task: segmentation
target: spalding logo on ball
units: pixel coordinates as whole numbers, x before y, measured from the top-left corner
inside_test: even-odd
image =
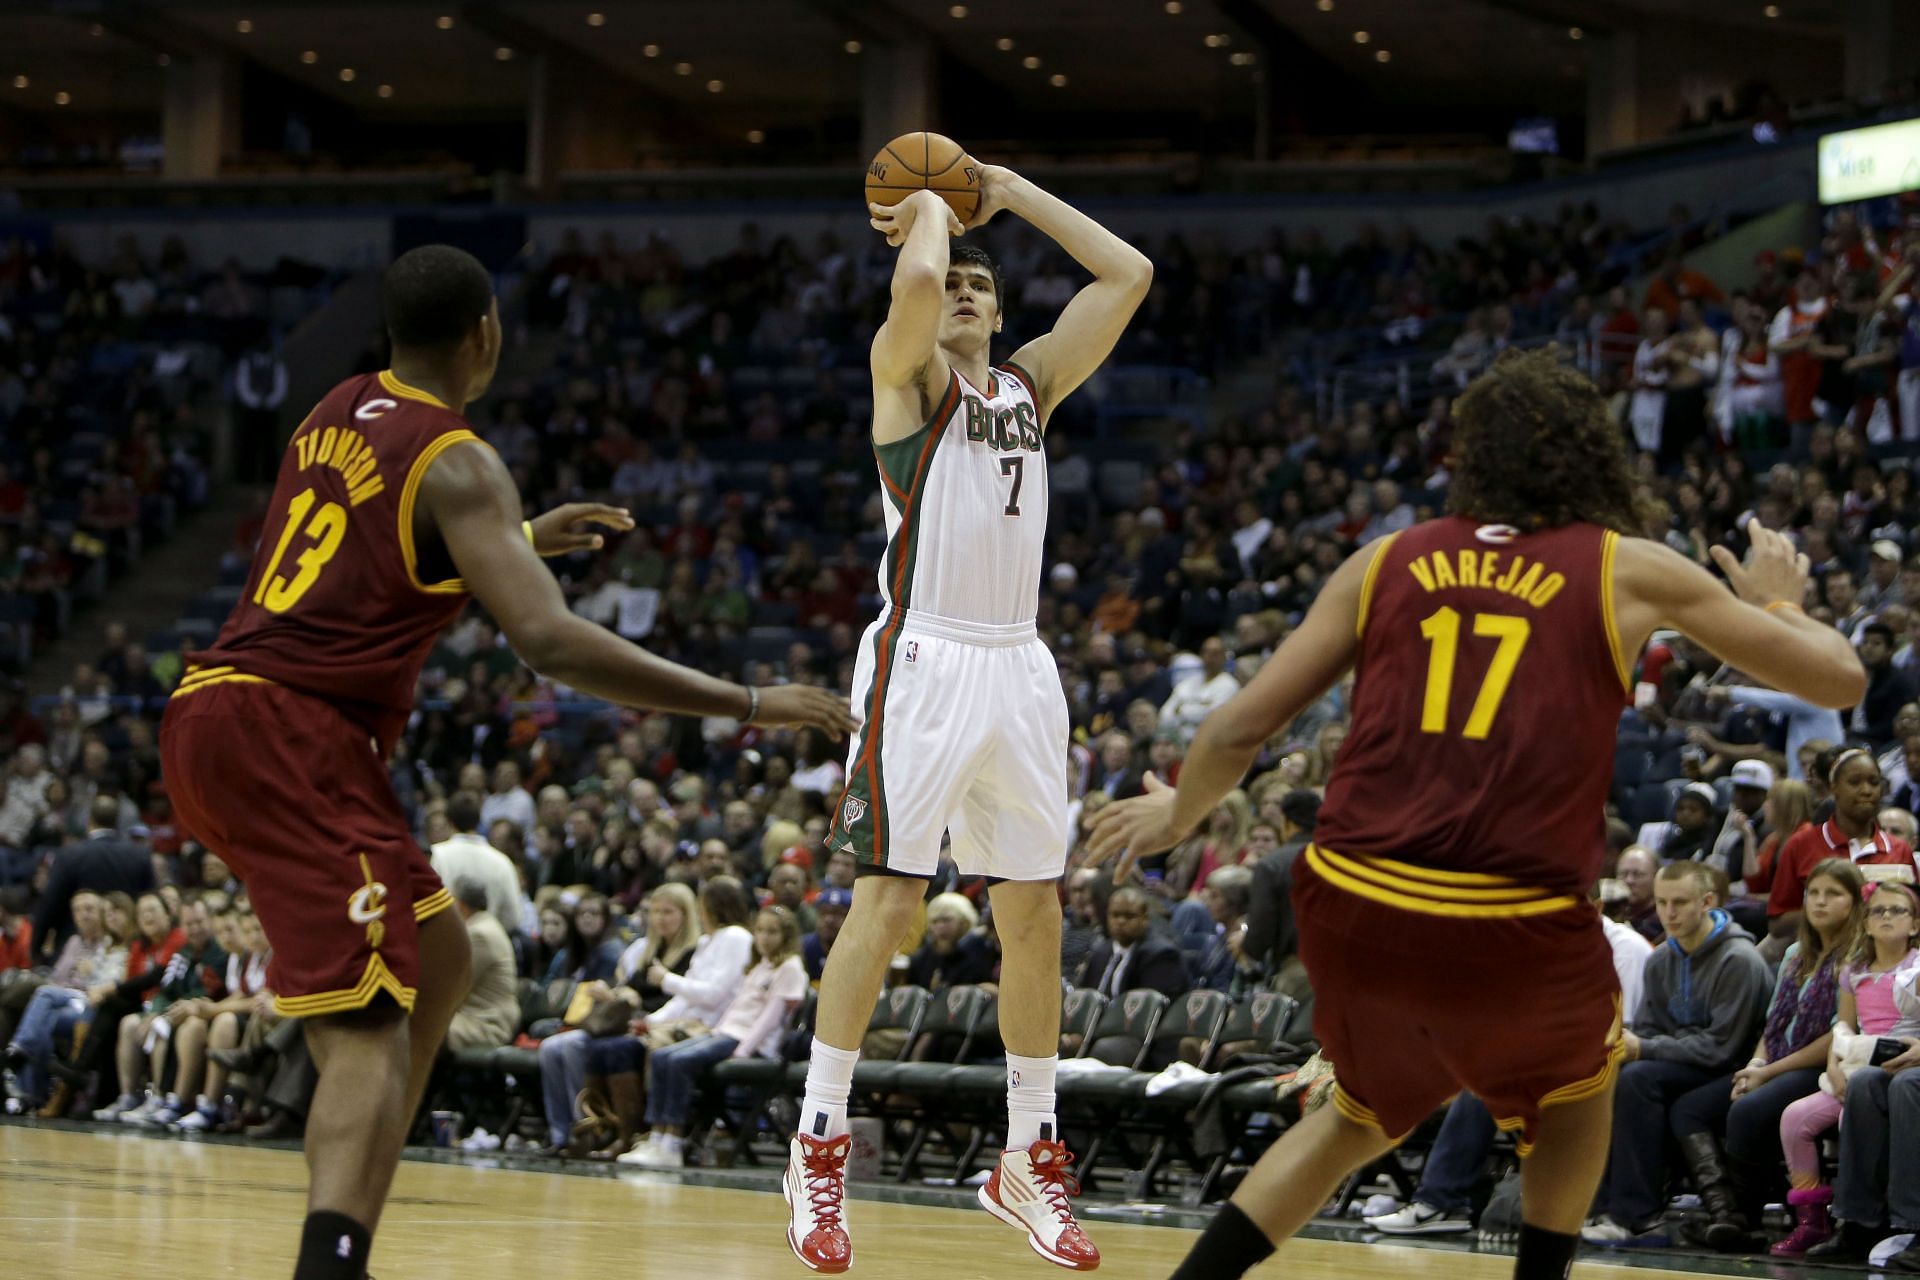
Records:
[[[885,206],[895,205],[917,190],[929,189],[939,193],[962,223],[969,222],[978,213],[980,201],[980,176],[978,163],[955,141],[937,133],[923,132],[904,134],[888,143],[867,166],[865,190],[868,202]]]

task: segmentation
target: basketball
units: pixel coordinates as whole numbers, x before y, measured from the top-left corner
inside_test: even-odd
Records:
[[[885,146],[868,165],[865,183],[867,201],[883,205],[894,205],[919,189],[932,189],[940,194],[963,224],[977,214],[980,198],[979,166],[956,141],[931,131],[900,135]]]

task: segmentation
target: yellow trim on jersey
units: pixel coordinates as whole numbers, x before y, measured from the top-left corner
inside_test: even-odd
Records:
[[[417,556],[413,535],[413,518],[419,487],[430,464],[449,447],[464,442],[481,443],[480,439],[471,429],[459,428],[442,434],[429,442],[412,464],[402,490],[398,512],[397,535],[408,579],[417,590],[434,594],[461,594],[468,590],[463,581],[457,578],[433,584],[423,583],[418,576]]]
[[[453,905],[453,899],[450,890],[443,887],[427,897],[414,903],[412,908],[415,921],[420,922],[445,911]]]
[[[1335,888],[1399,909],[1432,916],[1484,919],[1519,918],[1552,913],[1582,904],[1582,899],[1572,895],[1555,895],[1546,890],[1523,886],[1473,889],[1437,885],[1395,874],[1376,861],[1356,860],[1310,844],[1304,854],[1314,871]]]
[[[1397,1137],[1387,1133],[1377,1114],[1353,1097],[1336,1079],[1331,1100],[1332,1104],[1342,1116],[1352,1122],[1373,1130],[1397,1144],[1409,1135],[1403,1134]]]
[[[278,682],[263,677],[246,673],[231,672],[182,682],[172,693],[171,698],[179,698],[216,685],[233,683],[274,685]]]
[[[1616,671],[1627,694],[1633,693],[1632,665],[1623,649],[1615,612],[1613,587],[1615,556],[1620,536],[1616,532],[1609,530],[1603,533],[1600,572],[1601,610],[1605,633]]]
[[[1356,621],[1356,638],[1363,637],[1377,575],[1387,551],[1400,534],[1399,530],[1379,540],[1376,551],[1364,573]]]
[[[1625,1058],[1625,1047],[1621,1032],[1623,1023],[1620,998],[1617,993],[1614,997],[1615,1016],[1608,1040],[1608,1056],[1601,1069],[1594,1075],[1551,1091],[1539,1101],[1535,1110],[1544,1111],[1548,1106],[1576,1103],[1599,1096],[1613,1086]],[[1496,1125],[1505,1132],[1524,1131],[1527,1122],[1521,1117],[1496,1117]],[[1523,1159],[1530,1155],[1535,1144],[1523,1137],[1516,1147],[1518,1155]]]
[[[402,382],[393,373],[391,369],[379,371],[378,378],[383,388],[393,395],[427,404],[451,411],[451,407],[430,393]]]
[[[1375,855],[1363,855],[1362,861],[1382,870],[1413,879],[1432,881],[1440,884],[1512,887],[1521,883],[1511,878],[1491,874],[1463,872],[1421,867]]]
[[[284,1017],[314,1017],[363,1009],[382,991],[387,992],[405,1011],[412,1012],[417,994],[416,989],[403,986],[377,953],[370,956],[362,978],[355,988],[293,997],[275,996],[275,1011]]]

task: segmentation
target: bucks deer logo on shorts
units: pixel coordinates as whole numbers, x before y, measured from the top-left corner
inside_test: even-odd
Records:
[[[855,797],[849,797],[845,802],[843,810],[844,821],[849,826],[858,824],[866,812],[868,807],[865,801]]]
[[[365,884],[349,895],[348,912],[351,922],[366,926],[369,945],[377,949],[385,936],[383,920],[387,909],[388,890],[385,885],[374,879],[366,856],[363,852],[359,857]]]

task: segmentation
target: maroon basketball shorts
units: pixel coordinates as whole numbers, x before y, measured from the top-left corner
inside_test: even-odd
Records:
[[[1315,992],[1315,1033],[1338,1079],[1334,1102],[1345,1117],[1401,1139],[1460,1089],[1480,1097],[1503,1129],[1521,1131],[1520,1154],[1530,1152],[1536,1124],[1544,1107],[1591,1098],[1611,1088],[1621,1056],[1619,984],[1598,911],[1585,900],[1490,875],[1439,871],[1377,856],[1345,855],[1311,845],[1294,866],[1294,900],[1302,956]]]
[[[166,780],[182,829],[217,853],[242,880],[273,949],[268,978],[280,1014],[310,1017],[362,1009],[384,993],[407,1011],[413,1007],[419,976],[418,923],[451,905],[451,898],[414,840],[366,730],[329,702],[226,667],[192,672],[174,694],[163,720],[160,743]]]

